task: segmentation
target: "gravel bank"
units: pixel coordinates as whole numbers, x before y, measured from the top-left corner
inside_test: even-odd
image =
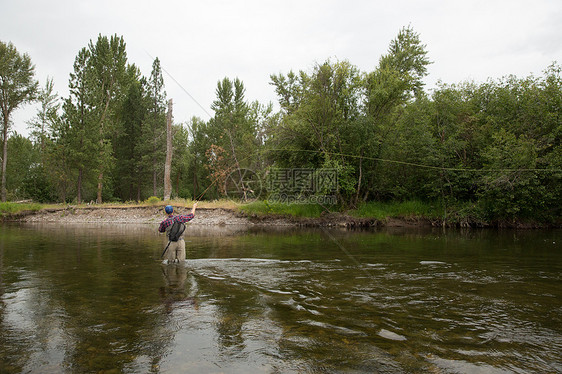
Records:
[[[98,223],[139,224],[159,224],[166,216],[161,207],[121,207],[117,208],[99,207],[87,207],[83,208],[67,207],[68,208],[46,209],[35,212],[24,212],[8,217],[3,220],[36,223],[44,222],[59,223]],[[235,225],[292,226],[308,226],[312,227],[329,226],[346,227],[369,226],[380,226],[381,222],[370,220],[363,220],[336,213],[326,215],[319,218],[302,218],[279,216],[256,215],[248,216],[234,210],[222,208],[198,208],[195,217],[190,223],[197,226],[202,225],[214,226]],[[192,210],[179,208],[175,214],[188,214]]]
[[[77,208],[69,207],[62,209],[46,209],[36,212],[27,212],[11,218],[10,220],[14,220],[26,222],[49,222],[72,223],[115,223],[124,224],[128,223],[137,224],[157,224],[167,217],[161,208],[153,207],[109,208]],[[242,216],[231,210],[219,208],[215,209],[209,209],[201,208],[196,211],[195,218],[190,222],[194,225],[252,224],[248,218]],[[190,213],[191,209],[179,209],[174,214],[186,214]]]

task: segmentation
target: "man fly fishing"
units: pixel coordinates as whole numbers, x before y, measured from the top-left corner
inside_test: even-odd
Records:
[[[163,258],[169,262],[177,262],[184,261],[186,258],[185,242],[182,236],[186,228],[185,223],[193,220],[197,205],[196,201],[193,206],[190,214],[173,216],[173,208],[170,204],[165,207],[165,211],[168,217],[160,223],[158,231],[162,233],[167,231],[169,241],[161,256]]]

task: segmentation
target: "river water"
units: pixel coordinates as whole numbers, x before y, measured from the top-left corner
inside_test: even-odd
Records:
[[[263,229],[231,226],[213,227],[189,226],[186,235],[188,261],[178,265],[164,265],[158,259],[166,241],[150,225],[0,225],[0,373],[350,373],[376,372],[387,373],[562,373],[562,231],[473,231],[404,229],[365,231],[314,229]]]

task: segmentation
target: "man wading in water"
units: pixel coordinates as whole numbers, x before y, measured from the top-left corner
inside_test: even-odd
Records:
[[[169,240],[168,244],[161,257],[162,257],[169,262],[177,262],[184,261],[186,258],[185,242],[182,236],[185,229],[185,223],[188,222],[194,218],[194,214],[197,206],[197,202],[195,202],[190,214],[173,216],[173,207],[169,205],[165,206],[165,211],[168,216],[166,219],[161,222],[158,231],[162,233],[167,231]]]

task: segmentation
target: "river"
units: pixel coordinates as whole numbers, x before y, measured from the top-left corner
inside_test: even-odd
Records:
[[[0,227],[0,373],[355,373],[373,372],[390,373],[562,373],[562,231],[387,229],[364,231],[227,226],[213,227],[187,226],[186,239],[188,260],[183,264],[165,265],[158,259],[166,241],[151,225],[107,225],[5,224]]]

